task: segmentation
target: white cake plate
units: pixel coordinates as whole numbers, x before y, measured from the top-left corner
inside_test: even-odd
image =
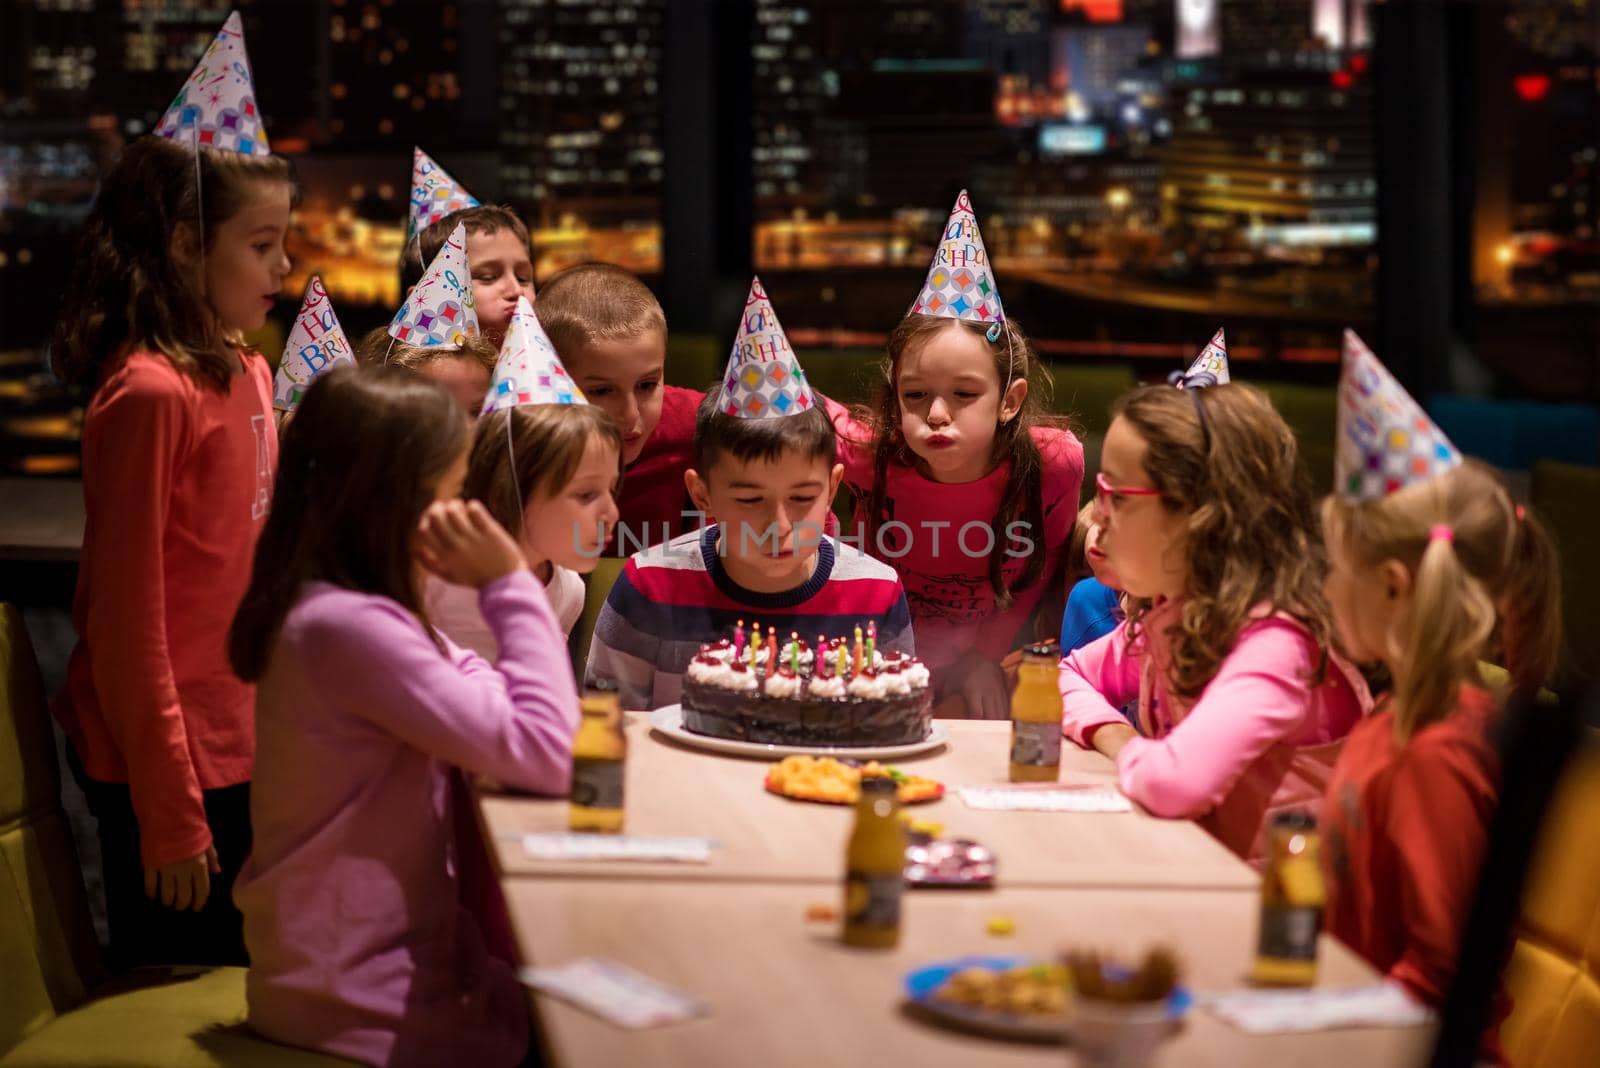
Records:
[[[769,760],[794,755],[829,756],[862,760],[899,760],[931,752],[943,747],[949,738],[944,724],[934,721],[928,736],[920,742],[897,745],[837,746],[801,746],[759,743],[701,735],[688,730],[683,724],[682,710],[678,703],[653,710],[648,716],[651,727],[665,737],[682,745],[711,752],[748,758]]]

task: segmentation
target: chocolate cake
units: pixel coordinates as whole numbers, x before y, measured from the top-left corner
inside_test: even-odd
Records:
[[[816,651],[802,640],[760,643],[759,637],[748,646],[725,640],[701,648],[684,675],[681,702],[684,726],[695,733],[757,743],[808,746],[879,746],[921,742],[930,732],[932,700],[928,669],[914,657],[898,652],[881,653],[859,642],[851,649],[842,638],[820,642]]]

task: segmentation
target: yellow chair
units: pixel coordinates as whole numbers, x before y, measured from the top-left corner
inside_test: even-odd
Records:
[[[0,1065],[9,1068],[116,1066],[336,1066],[350,1062],[269,1042],[245,1029],[244,968],[147,969],[109,985],[104,982],[75,850],[61,803],[57,757],[40,675],[19,610],[0,603]]]
[[[595,626],[601,610],[616,580],[626,562],[626,558],[616,557],[601,557],[595,568],[586,578],[586,598],[584,608],[569,637],[569,653],[573,661],[575,677],[581,688],[585,675],[585,666]]]
[[[1501,1040],[1510,1063],[1521,1068],[1586,1068],[1600,1062],[1600,879],[1596,879],[1596,847],[1595,814],[1600,811],[1600,737],[1591,732],[1586,746],[1574,759],[1552,802],[1524,889],[1519,934],[1504,974],[1504,984],[1513,1001],[1512,1011],[1501,1027]]]

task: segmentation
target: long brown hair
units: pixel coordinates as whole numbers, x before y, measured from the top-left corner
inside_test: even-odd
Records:
[[[1044,553],[1030,553],[1015,585],[1008,586],[1003,575],[1012,541],[1006,532],[1019,517],[1035,537],[1043,530],[1042,456],[1029,431],[1036,426],[1066,426],[1066,421],[1046,414],[1045,399],[1053,385],[1050,373],[1036,355],[1029,339],[1013,319],[1003,320],[996,340],[987,338],[992,325],[914,313],[903,320],[888,338],[883,374],[874,405],[853,413],[872,429],[874,441],[874,480],[865,505],[867,525],[863,540],[869,551],[876,547],[879,528],[885,521],[887,472],[891,463],[911,467],[918,461],[902,434],[897,379],[904,355],[928,343],[939,331],[959,327],[981,340],[993,355],[1003,394],[1011,382],[1025,380],[1030,385],[1017,416],[997,426],[991,461],[1009,460],[1011,465],[999,508],[990,523],[996,534],[988,562],[988,577],[999,608],[1009,607],[1014,593],[1040,580],[1043,571]]]
[[[1184,529],[1188,577],[1180,617],[1166,632],[1173,652],[1166,682],[1174,695],[1193,700],[1207,686],[1258,605],[1291,616],[1309,630],[1322,656],[1310,682],[1321,683],[1332,646],[1331,614],[1321,588],[1327,567],[1309,480],[1293,433],[1263,393],[1245,383],[1181,390],[1164,384],[1137,387],[1113,404],[1112,418],[1123,418],[1147,445],[1144,466],[1154,488],[1162,491],[1161,505],[1171,511],[1190,510]],[[1135,600],[1129,607],[1129,642],[1136,637],[1151,602]]]
[[[481,501],[493,517],[514,537],[520,536],[526,503],[538,495],[554,493],[571,480],[590,441],[598,439],[615,449],[618,457],[618,484],[621,476],[622,435],[608,415],[596,406],[543,404],[500,409],[481,416],[475,427],[463,497]]]
[[[1393,658],[1405,664],[1393,701],[1396,737],[1403,743],[1419,728],[1447,716],[1455,706],[1460,685],[1478,679],[1478,661],[1488,655],[1498,625],[1505,665],[1518,689],[1533,691],[1549,680],[1560,645],[1560,590],[1555,548],[1537,517],[1515,503],[1499,474],[1477,461],[1468,460],[1448,472],[1372,501],[1356,502],[1332,496],[1322,504],[1327,537],[1362,568],[1373,568],[1393,558],[1412,570],[1414,578],[1411,609],[1387,638]],[[1450,536],[1433,536],[1435,527],[1448,527]]]
[[[179,371],[204,384],[226,389],[239,364],[233,350],[242,347],[242,338],[227,332],[205,299],[199,265],[173,255],[173,234],[184,231],[192,238],[199,218],[204,250],[209,250],[221,225],[249,203],[262,184],[295,184],[290,164],[284,158],[199,149],[195,149],[149,135],[131,143],[105,178],[81,231],[49,356],[56,376],[84,394],[94,391],[107,361],[129,345],[159,350]]]
[[[428,624],[414,579],[412,536],[438,482],[467,445],[467,425],[459,407],[443,390],[400,369],[344,367],[331,370],[315,379],[284,435],[272,509],[257,545],[250,582],[229,635],[229,659],[238,677],[255,682],[265,671],[279,630],[306,582],[317,581],[393,599]]]

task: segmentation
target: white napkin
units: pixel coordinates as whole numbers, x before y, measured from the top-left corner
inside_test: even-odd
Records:
[[[560,966],[541,968],[523,967],[518,972],[519,980],[532,988],[556,996],[622,1027],[636,1029],[666,1025],[706,1014],[710,1010],[704,1003],[686,993],[676,990],[619,963],[596,958],[582,958]]]
[[[1413,1000],[1400,984],[1384,981],[1375,984],[1350,988],[1314,988],[1302,990],[1249,990],[1216,995],[1205,1000],[1212,1012],[1239,1029],[1252,1034],[1285,1033],[1356,1027],[1387,1026],[1413,1026],[1429,1022],[1434,1015],[1431,1011]]]
[[[555,832],[524,833],[521,837],[524,853],[532,860],[663,861],[704,864],[708,862],[715,844],[711,839],[700,837],[647,836]]]

